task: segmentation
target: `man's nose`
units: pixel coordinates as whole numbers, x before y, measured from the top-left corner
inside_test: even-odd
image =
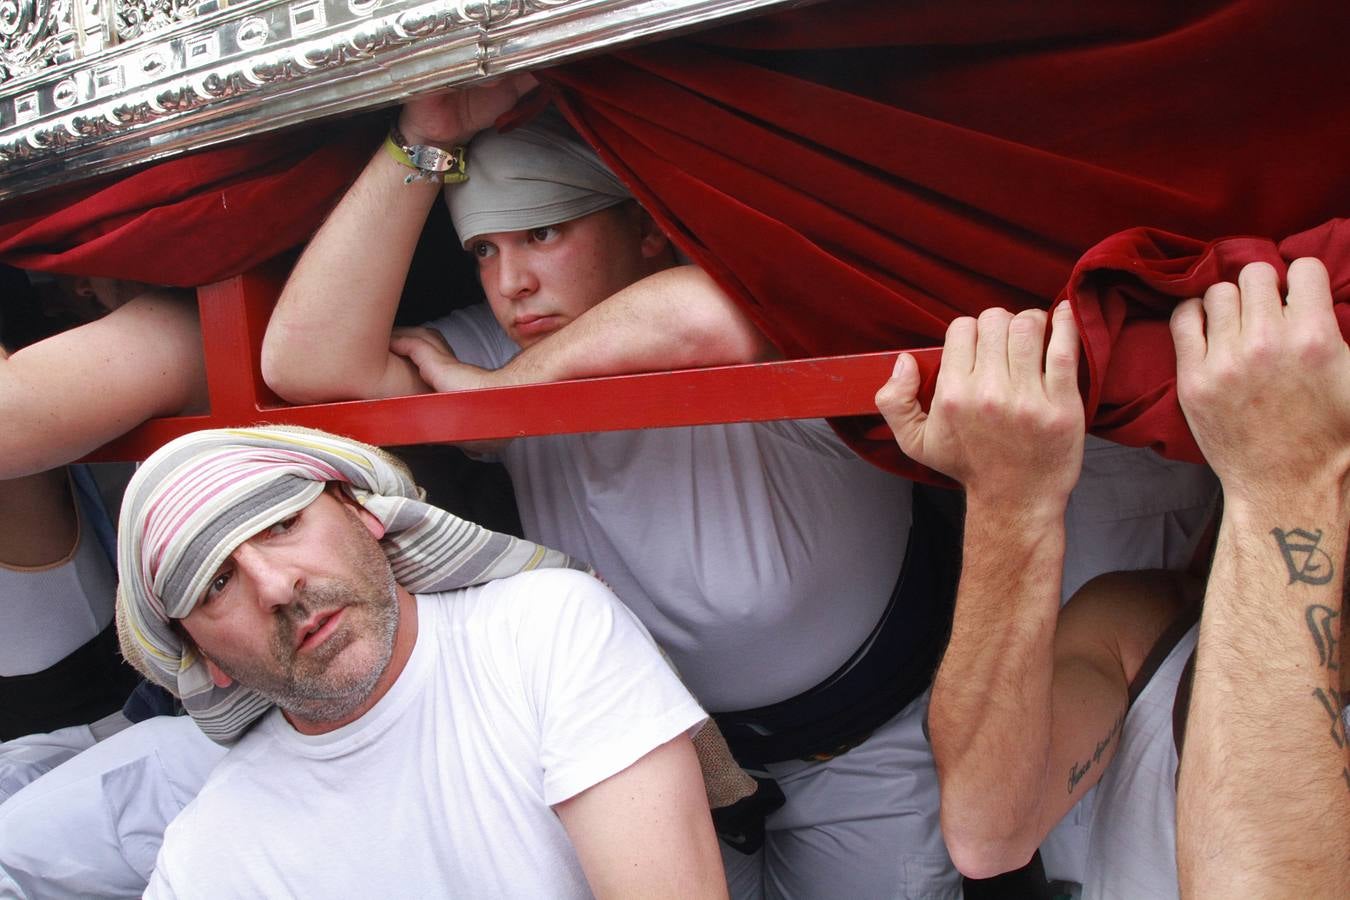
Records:
[[[526,255],[512,247],[499,250],[497,270],[498,291],[503,298],[517,298],[531,295],[537,288],[537,282]]]
[[[304,577],[296,561],[283,552],[274,551],[251,542],[246,542],[237,548],[234,555],[237,572],[245,577],[256,593],[256,601],[263,610],[269,612],[276,608],[293,603],[304,585]]]

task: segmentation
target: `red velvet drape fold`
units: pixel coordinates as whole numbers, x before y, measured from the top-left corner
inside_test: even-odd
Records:
[[[940,4],[907,0],[836,0],[539,73],[573,120],[698,263],[707,268],[790,357],[936,345],[951,318],[996,304],[1019,310],[1071,296],[1084,331],[1092,429],[1108,437],[1191,459],[1196,454],[1175,401],[1171,345],[1164,322],[1173,304],[1254,259],[1285,260],[1312,247],[1327,260],[1344,304],[1350,273],[1346,229],[1333,219],[1349,214],[1350,69],[1341,63],[1350,7],[1339,3],[1284,4],[1269,0],[1148,1],[1122,5],[1053,0],[1029,5],[980,0]],[[374,134],[350,134],[314,147],[301,135],[217,150],[147,169],[94,191],[47,199],[21,214],[0,206],[0,257],[15,264],[184,284],[215,280],[304,239],[371,150]],[[872,420],[837,424],[874,462],[911,472]],[[173,261],[162,250],[170,236],[177,243]]]
[[[1327,3],[1291,8],[1268,0],[1117,5],[977,2],[937,4],[861,0],[816,6],[702,35],[575,64],[550,75],[573,119],[700,263],[741,300],[767,334],[791,357],[938,344],[950,319],[995,305],[1021,310],[1070,295],[1083,325],[1093,431],[1120,442],[1153,445],[1170,456],[1196,457],[1175,399],[1173,357],[1165,320],[1175,302],[1237,272],[1247,259],[1279,259],[1274,242],[1350,211],[1350,171],[1340,152],[1350,135],[1350,78],[1337,61],[1350,21],[1350,9]],[[916,474],[873,419],[835,423],[856,446],[883,465]],[[1219,240],[1244,233],[1263,240]],[[1220,250],[1201,260],[1210,241]]]
[[[1151,445],[1170,458],[1203,461],[1181,414],[1176,394],[1175,363],[1167,320],[1179,300],[1202,295],[1208,286],[1220,281],[1235,281],[1244,264],[1263,260],[1276,268],[1283,280],[1288,263],[1302,256],[1318,257],[1329,269],[1336,315],[1343,335],[1350,336],[1350,220],[1338,219],[1278,241],[1253,237],[1232,237],[1206,242],[1141,227],[1116,234],[1089,250],[1076,265],[1067,288],[1082,329],[1089,388],[1087,406],[1095,433],[1123,444]]]
[[[245,271],[308,239],[368,159],[386,126],[367,117],[341,129],[317,128],[247,141],[178,158],[120,175],[0,205],[0,261],[16,267],[57,273],[95,275],[183,287],[213,283]]]

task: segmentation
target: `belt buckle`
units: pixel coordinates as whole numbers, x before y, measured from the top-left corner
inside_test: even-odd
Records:
[[[871,737],[873,731],[869,731],[841,742],[831,749],[811,754],[801,757],[801,761],[810,762],[825,762],[838,757],[857,747]]]

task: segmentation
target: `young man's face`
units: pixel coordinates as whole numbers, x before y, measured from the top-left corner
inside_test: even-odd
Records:
[[[242,543],[218,571],[208,591],[181,624],[203,654],[218,685],[233,681],[262,693],[294,717],[309,722],[331,722],[347,716],[368,698],[391,658],[399,617],[396,587],[389,564],[375,536],[380,528],[368,514],[327,491],[296,516],[278,523]]]
[[[635,203],[626,203],[557,225],[519,231],[488,233],[472,239],[466,247],[477,259],[480,281],[496,319],[510,338],[525,349],[565,326],[604,299],[663,267],[668,259],[668,241]]]

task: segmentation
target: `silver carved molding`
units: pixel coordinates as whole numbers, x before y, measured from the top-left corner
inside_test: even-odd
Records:
[[[72,0],[0,0],[0,82],[74,57],[77,31],[74,25]]]
[[[0,0],[0,201],[221,142],[318,118],[391,103],[409,94],[446,85],[462,85],[784,6],[802,5],[802,0],[246,0],[227,4],[230,0]]]
[[[113,10],[113,30],[119,41],[131,40],[163,29],[177,23],[195,18],[199,12],[213,11],[217,5],[213,2],[208,5],[197,0],[112,0]]]

